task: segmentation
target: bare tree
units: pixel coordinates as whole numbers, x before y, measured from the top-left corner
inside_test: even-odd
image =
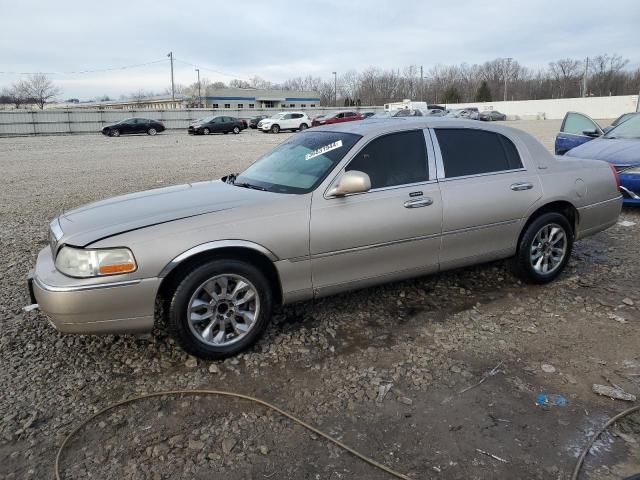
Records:
[[[561,98],[576,96],[579,94],[582,65],[581,61],[569,58],[565,58],[549,63],[549,72],[556,86],[558,97]]]
[[[60,89],[54,85],[52,81],[45,74],[36,74],[31,76],[23,82],[23,86],[28,98],[33,99],[34,103],[42,110],[47,102],[54,98],[61,93]]]

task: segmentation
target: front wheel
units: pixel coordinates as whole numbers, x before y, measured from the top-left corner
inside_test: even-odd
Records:
[[[279,133],[280,129],[279,125],[276,124],[271,127],[270,131],[275,134]]]
[[[233,131],[234,134],[239,134],[240,132],[240,128],[237,126],[235,126],[232,131]]]
[[[541,215],[528,225],[521,238],[515,260],[516,273],[527,282],[541,284],[551,282],[564,270],[571,254],[573,243],[573,230],[567,218],[562,214],[552,212]]]
[[[302,123],[299,128],[300,131],[306,130],[308,127],[309,126],[305,123]]]
[[[120,135],[120,131],[118,129],[114,129],[110,131],[110,136],[117,137],[121,136]]]
[[[175,290],[170,304],[169,315],[169,325],[172,335],[184,350],[193,355],[205,359],[219,359],[234,355],[246,349],[256,342],[265,329],[270,319],[272,307],[272,293],[270,285],[264,274],[256,267],[243,261],[218,259],[197,267],[186,274]]]
[[[208,128],[204,128],[203,130],[203,134],[205,135],[209,135],[210,133],[210,129]]]

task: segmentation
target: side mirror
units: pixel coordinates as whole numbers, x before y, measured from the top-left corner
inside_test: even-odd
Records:
[[[600,133],[594,128],[595,129],[591,129],[583,130],[583,134],[590,137],[599,137],[600,135]]]
[[[371,182],[369,177],[366,173],[359,171],[354,170],[346,172],[341,176],[336,185],[329,190],[328,195],[334,197],[340,197],[348,194],[368,192],[371,188]]]

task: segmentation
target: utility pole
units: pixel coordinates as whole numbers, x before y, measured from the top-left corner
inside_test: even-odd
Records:
[[[334,75],[334,106],[337,107],[337,72],[335,71],[331,73]]]
[[[198,104],[199,108],[202,108],[201,86],[200,77],[200,69],[198,68],[196,68],[197,75],[198,89],[198,94],[199,102]]]
[[[175,107],[175,95],[174,74],[173,54],[174,53],[170,52],[168,52],[170,53],[166,55],[170,58],[171,72],[171,82],[172,98],[174,109]]]
[[[587,95],[587,77],[588,73],[589,57],[587,57],[585,63],[585,68],[583,78],[583,95],[581,96],[586,97]]]
[[[509,57],[504,59],[504,69],[503,73],[504,79],[504,101],[507,101],[507,74],[509,69],[510,71],[510,65],[512,58]]]
[[[424,84],[423,71],[423,67],[421,64],[420,69],[420,80],[421,78],[420,85],[420,100],[423,101],[424,101]]]

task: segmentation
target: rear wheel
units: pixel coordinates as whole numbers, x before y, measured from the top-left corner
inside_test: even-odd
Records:
[[[564,269],[570,257],[573,244],[573,231],[569,222],[564,215],[552,211],[541,215],[529,224],[521,238],[515,260],[516,271],[523,280],[532,283],[547,283],[555,279]]]
[[[209,135],[210,133],[210,129],[208,128],[204,128],[203,130],[203,134],[205,135]]]
[[[191,354],[204,359],[219,359],[234,355],[248,348],[260,337],[269,321],[272,307],[272,293],[270,285],[264,274],[254,266],[243,261],[218,259],[195,268],[186,274],[177,287],[171,300],[169,312],[169,325],[172,335],[184,350]]]
[[[235,126],[232,131],[233,131],[234,134],[239,134],[240,132],[240,128],[237,126]]]
[[[157,130],[156,129],[152,127],[147,130],[147,134],[153,136],[157,134]]]
[[[280,129],[280,126],[276,124],[275,124],[271,127],[270,131],[275,134],[279,133]]]

